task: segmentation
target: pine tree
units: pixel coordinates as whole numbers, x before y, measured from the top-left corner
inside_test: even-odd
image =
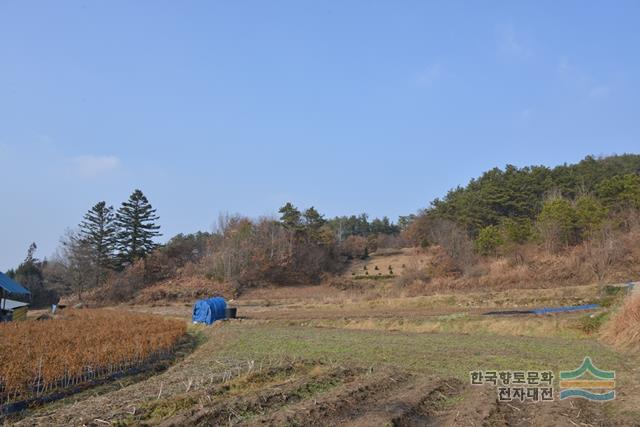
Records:
[[[303,215],[305,224],[308,228],[316,229],[320,227],[326,223],[326,221],[322,215],[321,215],[313,206],[304,211]]]
[[[159,219],[159,218],[144,194],[140,190],[136,189],[130,196],[128,201],[123,202],[116,215],[116,226],[118,227],[117,238],[117,247],[122,264],[131,264],[136,260],[144,257],[158,245],[152,240],[162,234],[158,231],[161,228],[153,222]]]
[[[26,264],[32,264],[37,262],[38,261],[35,257],[35,253],[37,249],[37,246],[35,242],[32,242],[29,247],[27,253],[27,254],[23,263]]]
[[[279,212],[281,216],[280,220],[282,225],[286,228],[291,229],[299,229],[301,225],[301,213],[292,203],[288,202],[284,206],[280,208]]]
[[[321,236],[320,229],[326,222],[325,218],[313,207],[311,207],[304,211],[303,215],[304,221],[304,228],[308,236],[312,239],[316,241],[320,240]]]
[[[114,210],[112,206],[107,206],[105,202],[101,201],[92,207],[84,216],[84,218],[80,225],[80,238],[83,243],[84,252],[88,253],[96,271],[95,284],[96,286],[100,284],[107,270],[114,267],[114,257],[116,238],[116,230]]]

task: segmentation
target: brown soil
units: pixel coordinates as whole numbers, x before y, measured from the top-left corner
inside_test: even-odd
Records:
[[[249,377],[244,381],[260,388],[236,395],[229,386],[223,385],[204,393],[205,399],[201,399],[198,407],[189,409],[181,413],[162,421],[159,425],[166,426],[237,424],[249,415],[265,413],[286,406],[291,405],[318,390],[331,388],[341,383],[352,381],[357,374],[358,370],[342,368],[334,368],[314,374],[308,370],[310,365],[304,364],[305,369],[287,369],[271,370],[265,374],[260,373]],[[275,382],[270,382],[269,378],[278,371],[289,374]]]

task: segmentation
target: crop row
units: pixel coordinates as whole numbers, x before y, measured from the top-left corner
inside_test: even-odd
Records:
[[[185,333],[186,326],[183,321],[162,318],[144,314],[121,311],[97,310],[69,310],[59,317],[52,320],[16,322],[0,324],[0,403],[39,396],[54,390],[78,384],[88,380],[126,370],[143,364],[152,359],[170,354]]]

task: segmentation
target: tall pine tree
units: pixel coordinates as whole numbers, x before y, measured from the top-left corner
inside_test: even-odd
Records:
[[[77,246],[82,247],[84,252],[89,256],[96,272],[95,283],[96,286],[100,284],[107,271],[115,266],[114,261],[116,238],[116,230],[114,208],[101,201],[92,207],[84,216],[84,218],[80,225],[80,238],[83,244]]]
[[[293,230],[301,228],[301,221],[302,213],[290,202],[288,202],[278,210],[281,215],[280,222],[286,228]]]
[[[144,194],[140,190],[136,189],[130,196],[128,201],[123,202],[116,215],[116,226],[118,227],[117,238],[117,247],[122,264],[131,264],[136,260],[144,257],[157,246],[153,239],[162,235],[158,230],[161,228],[153,222],[159,219],[159,218]]]

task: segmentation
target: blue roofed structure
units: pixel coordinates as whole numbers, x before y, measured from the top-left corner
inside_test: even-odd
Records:
[[[0,271],[0,289],[4,290],[4,292],[8,293],[17,294],[28,295],[31,293],[27,289],[22,286],[5,274]]]
[[[30,296],[30,291],[25,288],[2,272],[0,272],[0,322],[15,320],[26,320],[28,303],[8,299],[7,296],[12,295]]]

